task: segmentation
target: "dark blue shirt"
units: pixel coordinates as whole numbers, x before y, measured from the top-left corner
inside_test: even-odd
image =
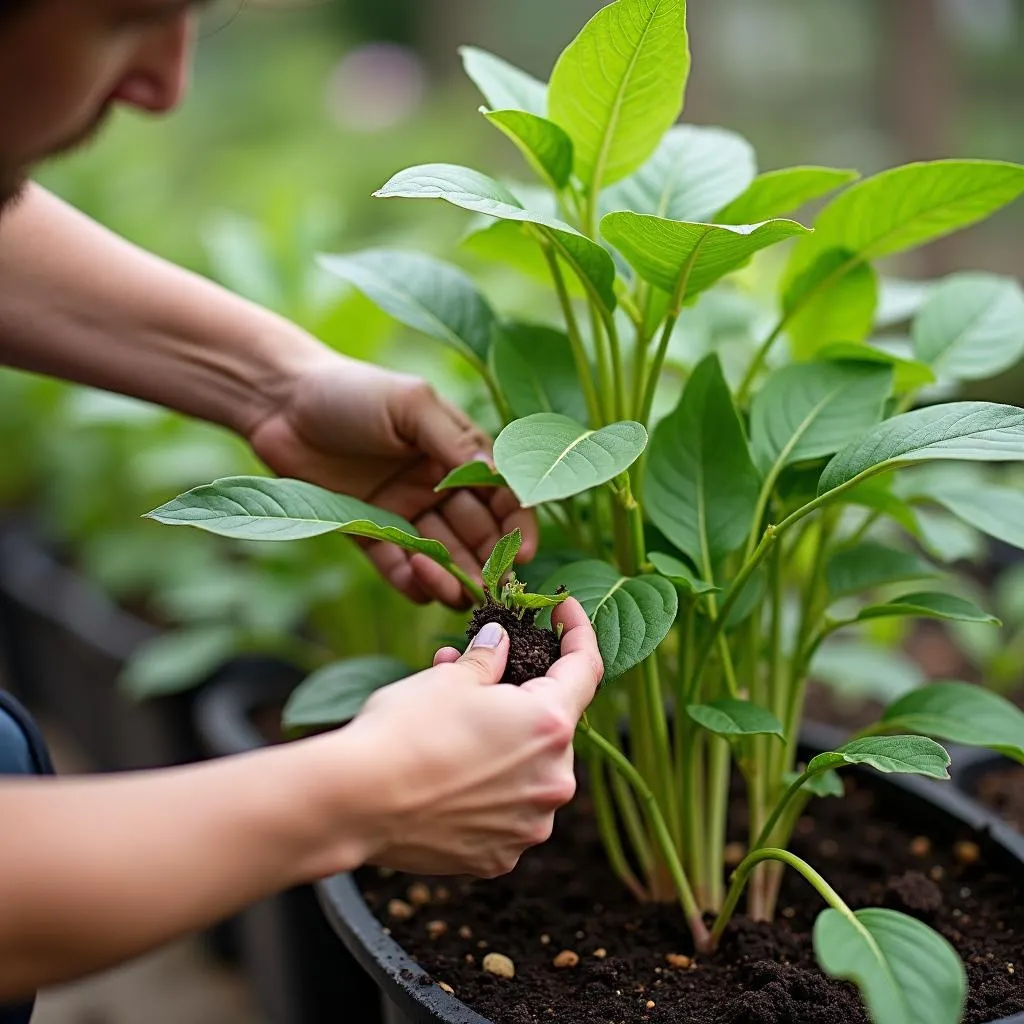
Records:
[[[23,707],[9,695],[0,690],[0,775],[26,775],[53,774],[53,768],[43,739],[37,727]],[[0,1005],[0,1024],[28,1024],[34,1007],[32,1002],[18,1006]]]

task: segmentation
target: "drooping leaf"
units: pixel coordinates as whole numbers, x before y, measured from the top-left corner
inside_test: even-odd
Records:
[[[498,181],[472,169],[449,164],[427,164],[409,168],[397,173],[373,195],[378,198],[410,198],[442,200],[462,209],[503,220],[530,225],[549,242],[592,292],[595,298],[611,311],[617,305],[614,290],[615,267],[611,257],[603,247],[557,219],[526,209],[509,189]]]
[[[474,461],[465,464],[453,470],[434,488],[435,492],[452,489],[482,487],[503,487],[507,485],[505,479],[487,463],[482,461]]]
[[[565,187],[571,175],[573,160],[573,149],[571,140],[560,127],[547,119],[521,110],[503,109],[491,111],[483,110],[484,116],[504,133],[519,149],[536,174],[557,190]]]
[[[816,957],[823,971],[831,977],[851,981],[858,986],[874,1024],[956,1024],[961,1018],[966,992],[966,978],[964,968],[955,950],[946,939],[917,919],[887,908],[867,908],[849,914],[830,908],[821,913],[815,923],[813,938]]]
[[[808,202],[858,178],[858,171],[809,166],[798,166],[762,173],[752,181],[744,192],[710,218],[716,224],[749,224],[789,215]]]
[[[344,255],[323,255],[317,260],[324,269],[354,286],[379,307],[406,326],[449,344],[480,368],[486,364],[495,318],[493,311],[468,275],[456,267],[420,253],[380,248]]]
[[[410,523],[396,515],[348,496],[334,493],[303,481],[260,477],[230,477],[192,489],[150,513],[146,517],[167,525],[188,525],[222,536],[240,540],[287,541],[309,538],[335,531],[365,538],[393,543],[408,550],[424,554],[446,565],[450,560],[449,552],[440,542],[423,538]]]
[[[618,0],[598,12],[557,60],[551,79],[548,101],[549,117],[567,131],[575,146],[575,172],[595,198],[604,185],[609,185],[631,173],[647,159],[680,113],[690,63],[685,0]]]
[[[711,567],[722,557],[737,549],[745,540],[751,528],[760,489],[760,477],[752,461],[744,433],[716,354],[702,361],[690,377],[676,410],[659,424],[653,437],[645,480],[644,506],[657,528],[693,562],[707,579]]]
[[[753,179],[756,172],[756,158],[752,147],[741,135],[721,128],[679,124],[668,131],[649,160],[637,172],[601,194],[602,212],[628,211],[681,221],[709,221],[716,210],[743,191]]]
[[[496,329],[491,352],[491,361],[494,373],[514,415],[522,417],[541,412],[557,413],[581,422],[587,422],[588,410],[579,383],[570,341],[565,333],[546,326],[522,323],[504,323]]]
[[[914,553],[872,541],[865,541],[837,550],[827,562],[826,575],[829,591],[833,598],[854,594],[888,584],[937,576],[937,570]]]
[[[234,626],[215,624],[201,624],[161,634],[135,651],[119,679],[119,685],[136,700],[147,700],[186,691],[204,682],[231,657],[239,652],[241,634]]]
[[[942,564],[951,564],[961,560],[975,560],[982,557],[986,546],[983,535],[972,526],[951,515],[925,508],[914,508],[913,512],[916,528],[922,546],[929,556]]]
[[[820,773],[804,781],[800,788],[814,796],[822,798],[833,797],[843,797],[845,793],[845,787],[842,779],[836,771],[831,770]],[[800,771],[786,772],[783,777],[783,785],[788,789],[801,775]]]
[[[888,731],[910,730],[958,744],[991,749],[1024,764],[1024,712],[1009,701],[984,687],[961,682],[945,682],[924,686],[905,695],[887,708],[879,724]]]
[[[851,360],[874,363],[890,367],[893,372],[893,392],[899,396],[934,383],[936,379],[934,372],[927,364],[915,360],[903,358],[874,345],[862,343],[839,342],[827,345],[817,351],[816,358],[822,360]]]
[[[1016,280],[983,273],[953,274],[940,283],[927,300],[913,323],[915,353],[919,359],[935,367],[941,377],[962,380],[978,380],[994,376],[1010,368],[1024,356],[1024,290]]]
[[[517,528],[499,540],[482,568],[482,579],[493,596],[497,596],[506,575],[512,568],[522,544],[522,532]]]
[[[678,609],[678,596],[672,584],[659,576],[625,577],[614,567],[601,561],[585,561],[564,567],[552,575],[541,590],[553,591],[564,585],[572,596],[580,601],[594,625],[604,665],[606,682],[618,677],[643,661],[661,644],[674,623]]]
[[[466,73],[478,88],[492,109],[519,109],[541,117],[547,116],[547,86],[526,72],[490,53],[475,47],[463,46],[459,50]]]
[[[809,230],[792,220],[774,220],[760,224],[727,226],[673,221],[649,215],[618,212],[606,215],[601,221],[601,232],[605,239],[616,248],[644,280],[681,299],[695,296],[729,273],[747,264],[756,252]]]
[[[659,552],[650,552],[647,557],[657,572],[679,588],[696,596],[721,590],[697,577],[685,562],[670,555]]]
[[[986,483],[980,486],[959,488],[939,486],[929,490],[927,496],[945,508],[960,520],[985,534],[1019,549],[1024,549],[1024,495],[1017,489]]]
[[[864,474],[876,472],[905,463],[933,460],[1001,461],[1024,461],[1024,411],[1015,407],[981,402],[952,402],[915,410],[889,419],[838,453],[827,466],[819,482],[819,494],[824,494]]]
[[[594,431],[564,416],[548,413],[538,413],[513,422],[501,432],[494,444],[495,465],[525,508],[573,496],[610,481],[632,465],[647,447],[647,433],[641,424],[631,421],[622,421]]]
[[[944,780],[950,778],[947,770],[951,762],[948,754],[942,746],[926,736],[916,735],[889,735],[864,737],[852,740],[838,750],[817,755],[808,764],[806,771],[811,775],[846,765],[865,765],[883,773],[915,774]]]
[[[820,362],[786,366],[771,375],[753,401],[751,409],[751,444],[756,461],[763,471],[779,471],[789,464],[833,454],[881,420],[885,401],[891,392],[892,370],[882,365],[847,361],[843,362]]]
[[[862,608],[856,617],[860,620],[903,616],[1000,625],[1000,620],[971,602],[958,596],[940,592],[924,592],[903,595],[888,602]]]
[[[783,726],[771,712],[749,701],[734,699],[723,699],[706,704],[688,706],[686,710],[690,718],[706,729],[719,736],[728,737],[756,735],[773,735],[782,738],[784,734]]]
[[[412,674],[412,670],[400,660],[383,656],[367,656],[332,663],[310,675],[291,695],[283,711],[282,725],[288,733],[341,725],[357,716],[368,699],[378,690]]]

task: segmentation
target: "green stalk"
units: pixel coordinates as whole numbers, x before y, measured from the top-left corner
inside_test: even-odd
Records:
[[[609,341],[605,333],[605,322],[595,303],[591,302],[589,306],[592,333],[597,360],[598,385],[604,411],[610,422],[621,418],[617,402],[615,365]]]
[[[673,332],[678,321],[678,314],[668,316],[665,322],[661,333],[655,355],[647,372],[641,400],[638,409],[638,417],[640,422],[647,426],[650,419],[656,394],[659,380]]]
[[[593,751],[589,759],[589,774],[598,830],[613,870],[638,901],[645,902],[648,897],[645,889],[630,869],[619,835],[606,781],[604,763],[600,755]]]
[[[724,893],[723,870],[729,800],[729,788],[731,761],[731,748],[727,740],[711,736],[708,741],[710,762],[708,784],[707,808],[706,861],[709,874],[707,881],[710,904],[716,910],[721,906]]]
[[[439,563],[453,576],[458,580],[479,605],[483,605],[486,601],[485,593],[481,586],[478,584],[453,561]]]
[[[626,377],[623,362],[620,337],[614,314],[601,307],[600,312],[607,337],[611,361],[614,390],[615,411],[616,419],[623,420],[627,414]]]

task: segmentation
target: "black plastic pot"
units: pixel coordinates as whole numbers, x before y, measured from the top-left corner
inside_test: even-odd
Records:
[[[350,874],[334,876],[317,886],[318,896],[328,920],[348,949],[379,985],[385,1006],[384,1024],[493,1024],[435,984],[424,984],[427,974],[387,933],[368,907]],[[942,826],[966,825],[979,833],[987,833],[1018,871],[1024,872],[1024,838],[953,786],[911,776],[886,776],[864,772],[871,785],[899,792],[915,805],[909,813],[927,829],[928,824]],[[828,748],[836,730],[811,727],[803,732],[808,754]],[[991,1024],[1024,1024],[1023,1013]]]
[[[357,1024],[381,1024],[381,1001],[378,988],[341,943],[325,919],[312,886],[301,886],[257,903],[243,911],[233,923],[243,969],[267,1018],[274,1024],[336,1024],[347,1020]],[[254,713],[284,701],[304,675],[292,665],[269,659],[238,659],[213,679],[198,697],[195,712],[197,728],[208,752],[214,756],[236,755],[268,746],[269,741],[259,730],[253,720]]]

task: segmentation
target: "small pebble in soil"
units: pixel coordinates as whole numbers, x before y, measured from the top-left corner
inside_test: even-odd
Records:
[[[510,644],[508,661],[501,682],[518,686],[532,679],[545,676],[549,668],[559,659],[561,651],[560,640],[551,629],[542,629],[535,627],[536,611],[528,610],[520,617],[514,612],[500,605],[490,602],[474,612],[466,634],[467,640],[472,640],[483,626],[490,622],[497,622],[508,632]]]
[[[472,929],[466,925],[459,927],[458,936],[464,940],[471,940],[473,936]]]
[[[410,919],[415,913],[414,908],[408,903],[399,899],[393,899],[388,902],[387,908],[388,916],[397,921],[405,921]]]
[[[666,960],[671,967],[679,969],[689,969],[693,961],[690,957],[680,954],[671,953],[666,955]]]
[[[909,849],[913,856],[922,859],[928,857],[931,852],[932,848],[931,840],[926,836],[917,836],[910,842]]]
[[[454,995],[455,991],[451,986],[446,983],[442,981],[438,983],[438,986],[444,991],[449,994]]]
[[[434,940],[440,939],[448,932],[448,926],[446,922],[442,920],[432,920],[426,924],[426,930],[429,937]]]
[[[975,864],[981,859],[981,850],[977,843],[970,841],[960,841],[954,844],[953,850],[954,856],[958,863],[964,866],[970,866]]]
[[[645,1005],[648,1010],[656,1008],[656,1003],[652,1000],[648,1000]]]
[[[942,880],[945,876],[945,869],[940,865],[934,865],[929,872],[929,876],[933,881],[938,882]]]
[[[540,941],[542,945],[549,945],[551,941],[550,935],[546,934],[542,934],[540,937]]]
[[[479,940],[477,943],[477,948],[482,950],[487,948],[488,944],[486,940]]]
[[[578,965],[580,959],[578,954],[571,950],[562,950],[554,959],[553,963],[554,967],[560,969],[573,968]]]
[[[603,959],[607,957],[607,951],[604,947],[596,949],[593,953],[593,956],[598,959]]]
[[[450,890],[442,886],[438,886],[434,891],[433,898],[436,903],[447,903],[451,898],[451,894]]]
[[[514,978],[515,974],[515,967],[513,961],[508,957],[499,953],[490,953],[484,958],[483,965],[483,970],[497,977],[507,980]]]
[[[407,891],[407,896],[409,901],[413,906],[420,907],[428,905],[432,899],[430,890],[428,886],[422,883],[414,883]]]
[[[744,844],[737,842],[726,844],[724,851],[724,861],[726,866],[732,868],[738,867],[746,855],[746,848]]]

